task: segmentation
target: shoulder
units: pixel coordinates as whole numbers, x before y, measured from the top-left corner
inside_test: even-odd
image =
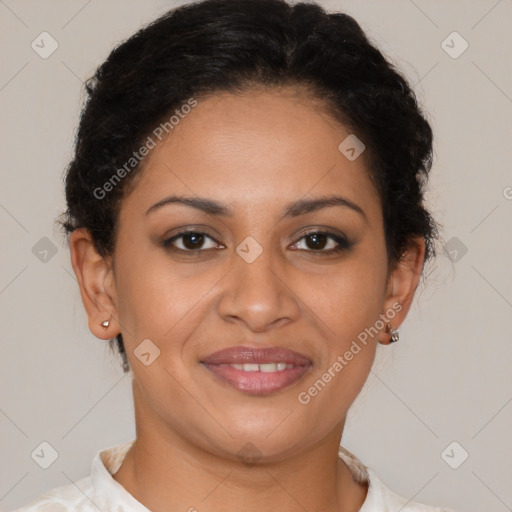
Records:
[[[399,495],[386,486],[373,469],[365,465],[356,455],[340,445],[338,455],[345,462],[351,473],[355,482],[367,486],[367,496],[360,509],[359,512],[455,512],[454,510],[427,505]]]
[[[386,486],[372,469],[367,467],[369,479],[369,490],[367,498],[359,512],[452,512],[456,511],[447,508],[428,505],[423,503],[412,500],[396,493]]]
[[[91,494],[91,484],[90,477],[86,477],[74,483],[54,488],[47,491],[31,501],[22,507],[10,512],[61,512],[74,511],[81,512],[98,511],[98,503],[90,498]]]
[[[68,511],[79,512],[121,512],[125,510],[136,510],[142,512],[150,512],[142,505],[117,482],[113,479],[113,475],[119,468],[126,453],[134,441],[127,441],[98,451],[94,457],[89,475],[73,483],[51,489],[22,507],[10,512],[64,512]]]

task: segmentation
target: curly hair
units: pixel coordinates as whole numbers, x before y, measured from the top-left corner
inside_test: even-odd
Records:
[[[283,0],[205,0],[180,6],[169,11],[114,48],[86,84],[87,97],[82,110],[76,136],[74,156],[66,171],[65,186],[67,209],[62,215],[61,225],[67,235],[77,228],[87,228],[98,252],[103,257],[113,255],[116,240],[118,215],[122,199],[143,165],[135,161],[131,171],[99,198],[97,192],[141,147],[156,127],[193,98],[200,99],[219,92],[240,92],[260,87],[292,86],[305,88],[313,98],[320,101],[333,116],[365,143],[368,172],[381,198],[388,260],[391,266],[398,262],[413,238],[420,235],[425,241],[425,262],[436,254],[437,224],[424,206],[424,189],[432,162],[432,130],[419,106],[414,92],[408,82],[370,41],[356,21],[348,14],[327,12],[319,4],[302,2],[292,5]],[[122,337],[120,333],[110,343],[111,350],[115,341],[123,362],[123,371],[127,372],[129,367]]]

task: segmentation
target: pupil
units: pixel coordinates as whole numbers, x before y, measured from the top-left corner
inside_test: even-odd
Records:
[[[324,234],[313,234],[306,237],[310,240],[313,240],[313,247],[309,247],[318,249],[319,248],[323,248],[323,241],[325,244],[326,235]]]
[[[200,245],[203,240],[203,235],[198,233],[189,233],[184,236],[183,240],[184,246],[188,248],[189,249],[197,249],[197,245],[201,246]],[[188,243],[186,242],[192,239],[192,243]]]

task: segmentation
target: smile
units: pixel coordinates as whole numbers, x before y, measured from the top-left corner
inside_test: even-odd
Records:
[[[267,395],[275,393],[296,383],[303,378],[304,374],[312,367],[312,361],[304,355],[291,350],[279,347],[265,347],[259,348],[238,346],[218,351],[202,360],[201,364],[214,376],[216,381],[247,394],[256,395]]]
[[[271,363],[255,364],[251,363],[241,364],[231,364],[232,367],[238,370],[242,370],[246,372],[252,372],[257,371],[270,373],[271,372],[282,371],[286,369],[290,369],[295,366],[292,364],[282,363]]]

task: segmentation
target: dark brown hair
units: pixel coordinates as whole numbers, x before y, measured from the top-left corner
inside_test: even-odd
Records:
[[[426,261],[434,254],[438,226],[423,205],[424,187],[432,159],[432,129],[418,105],[414,92],[406,80],[370,41],[354,19],[343,13],[328,13],[319,5],[312,3],[289,4],[284,0],[203,0],[173,9],[143,28],[115,48],[86,83],[87,100],[82,111],[76,138],[74,156],[68,167],[65,182],[67,209],[63,215],[62,226],[67,234],[78,228],[87,228],[101,256],[112,255],[115,247],[118,214],[123,196],[141,165],[136,165],[100,198],[98,192],[141,146],[154,129],[189,100],[221,91],[242,91],[252,87],[289,85],[304,86],[329,107],[339,120],[364,142],[371,176],[382,200],[387,251],[390,264],[397,263],[413,237],[420,236],[426,240]],[[115,340],[123,361],[124,372],[129,368],[122,337],[120,333]]]

